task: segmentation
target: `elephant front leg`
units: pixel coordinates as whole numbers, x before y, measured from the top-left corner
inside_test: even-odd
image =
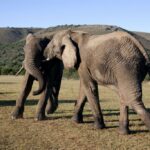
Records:
[[[47,69],[46,69],[48,76],[48,82],[49,96],[50,94],[49,98],[46,108],[46,110],[47,114],[51,114],[55,112],[58,107],[58,96],[60,88],[62,76],[63,70],[63,66],[61,61],[56,59],[52,61],[54,62],[52,63],[54,63],[52,67],[51,65],[47,67],[49,68]]]
[[[46,118],[45,114],[45,110],[47,102],[49,96],[49,92],[47,86],[46,87],[42,93],[40,99],[39,99],[36,111],[35,121],[36,119],[36,121],[40,120],[44,120]]]
[[[28,72],[26,72],[24,78],[22,89],[20,93],[19,97],[16,101],[16,105],[14,111],[13,110],[11,117],[13,118],[11,119],[23,118],[24,106],[24,102],[25,104],[26,99],[29,94],[31,90],[34,79]]]
[[[59,90],[56,85],[52,85],[51,82],[52,84],[51,79],[48,83],[48,88],[49,98],[46,106],[46,110],[47,114],[51,114],[55,112],[55,111],[58,107],[58,96]]]
[[[83,89],[83,85],[80,80],[79,96],[79,98],[76,102],[75,105],[75,109],[74,114],[72,118],[72,122],[73,121],[77,123],[83,123],[83,109],[85,105],[86,101],[86,97]]]
[[[49,97],[46,107],[46,110],[47,114],[51,114],[55,112],[58,107],[58,97],[54,97],[56,96],[52,93]]]
[[[122,134],[129,134],[129,126],[128,111],[128,106],[125,105],[124,102],[121,101],[120,104],[120,111],[119,126],[119,133]]]
[[[89,103],[92,110],[95,121],[95,123],[94,124],[97,129],[101,129],[105,128],[104,120],[103,117],[99,101],[98,90],[98,88],[97,83],[96,83],[92,81],[86,81],[88,82],[83,82],[84,86],[84,90],[87,97]]]

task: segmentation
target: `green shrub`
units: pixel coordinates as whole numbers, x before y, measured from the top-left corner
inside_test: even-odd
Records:
[[[66,70],[65,68],[63,72],[63,77],[68,79],[73,78],[74,79],[78,79],[79,78],[78,75],[77,71],[74,69]]]
[[[145,78],[145,81],[149,81],[150,80],[150,76],[147,74]]]
[[[5,67],[1,67],[1,74],[4,75],[8,75],[8,74],[12,75],[13,73],[13,69],[8,67],[9,66],[3,66]]]

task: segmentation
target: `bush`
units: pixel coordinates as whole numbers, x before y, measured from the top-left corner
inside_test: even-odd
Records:
[[[150,80],[150,76],[147,74],[145,78],[146,81],[149,81]]]
[[[1,67],[1,72],[0,70],[2,76],[3,75],[9,75],[7,74],[12,75],[13,73],[13,69],[8,67],[9,66],[3,66],[5,67]]]
[[[65,68],[63,72],[63,77],[68,79],[72,79],[70,78],[74,79],[78,79],[79,77],[77,71],[74,69],[66,70]]]

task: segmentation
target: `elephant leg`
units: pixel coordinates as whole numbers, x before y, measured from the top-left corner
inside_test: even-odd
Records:
[[[50,92],[48,87],[49,83],[47,82],[46,85],[46,86],[43,92],[42,92],[39,100],[37,106],[35,119],[36,121],[40,120],[44,120],[46,118],[45,114],[45,110],[48,98],[49,98]],[[45,80],[47,81],[48,81],[49,80]]]
[[[105,128],[105,126],[103,116],[101,109],[101,107],[99,101],[98,90],[98,86],[93,83],[90,83],[92,84],[88,87],[89,88],[85,90],[87,97],[89,103],[92,110],[94,116],[95,122],[94,124],[96,128],[101,129]]]
[[[55,62],[56,61],[52,62],[51,61],[51,65],[47,64],[47,66],[45,66],[45,71],[44,75],[46,79],[46,87],[42,94],[40,99],[38,103],[36,114],[35,120],[41,120],[45,118],[45,108],[48,115],[49,114],[53,113],[57,108],[58,106],[58,96],[60,88],[62,75],[63,71],[62,63],[59,62],[61,61]]]
[[[24,106],[26,99],[30,92],[33,84],[34,78],[33,76],[32,76],[26,71],[24,78],[24,80],[22,84],[22,86],[23,84],[22,89],[18,98],[16,101],[16,105],[14,111],[13,110],[11,117],[12,115],[12,119],[23,118]]]
[[[49,84],[48,87],[49,98],[46,106],[46,110],[47,114],[51,114],[54,113],[58,106],[58,94],[56,93],[57,89],[58,88],[54,85]],[[51,83],[50,80],[49,83]]]
[[[83,109],[87,100],[86,101],[86,97],[83,89],[83,85],[80,80],[79,96],[78,100],[76,101],[75,106],[74,114],[72,118],[73,121],[77,123],[83,123]]]
[[[47,71],[46,69],[48,76],[48,78],[49,82],[48,80],[49,85],[48,83],[49,97],[48,102],[46,106],[46,110],[47,114],[51,114],[55,112],[55,111],[58,107],[58,98],[61,82],[63,71],[63,66],[61,61],[56,59],[54,61],[53,59],[53,63],[52,61],[50,66],[49,64]]]
[[[41,96],[38,102],[38,105],[37,106],[35,120],[39,121],[37,120],[44,120],[46,118],[45,113],[46,107],[48,107],[46,106],[51,107],[53,97],[52,99],[52,87],[51,83],[52,84],[50,80],[49,74],[47,73],[48,69],[46,68],[45,67],[45,71],[44,75],[45,74],[44,76],[46,81],[46,86],[44,90],[41,94]],[[51,71],[51,68],[50,69]]]
[[[145,124],[150,131],[150,114],[146,109],[142,101],[142,89],[141,84],[138,79],[131,79],[133,80],[129,80],[125,82],[123,83],[125,84],[119,83],[118,86],[119,84],[119,89],[122,94],[123,94],[124,100],[125,104],[131,106],[135,112],[139,115],[141,119]]]
[[[128,111],[128,107],[124,102],[123,98],[121,95],[120,107],[120,111],[119,126],[119,133],[122,134],[128,134],[129,132],[129,126]]]
[[[134,109],[136,113],[140,116],[141,120],[142,120],[149,130],[150,132],[150,114],[146,109],[141,99],[136,99],[135,101],[131,103],[132,108]]]
[[[54,96],[53,92],[50,92],[53,94],[50,95],[46,106],[46,110],[47,114],[51,114],[55,112],[58,107],[58,98]]]
[[[96,82],[94,81],[87,75],[90,72],[86,72],[79,70],[80,79],[83,84],[83,88],[86,96],[88,100],[90,106],[94,117],[95,122],[94,124],[97,129],[101,129],[106,127],[105,126],[102,113],[99,101],[98,88],[98,86]]]

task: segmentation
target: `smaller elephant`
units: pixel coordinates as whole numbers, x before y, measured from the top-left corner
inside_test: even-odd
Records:
[[[128,32],[122,31],[117,31],[103,35],[89,35],[88,33],[68,30],[64,30],[66,31],[61,31],[55,34],[50,42],[45,49],[44,56],[47,57],[47,60],[57,57],[58,59],[62,60],[65,68],[76,68],[79,74],[80,80],[80,96],[75,108],[74,120],[78,122],[82,121],[82,113],[86,98],[90,105],[95,121],[95,127],[101,129],[105,127],[103,116],[100,105],[99,100],[98,89],[98,85],[112,86],[117,92],[120,98],[120,107],[119,130],[120,134],[128,134],[130,130],[129,131],[128,108],[129,106],[133,108],[136,113],[138,114],[149,130],[150,130],[150,113],[146,109],[142,100],[142,82],[148,72],[150,75],[150,61],[147,53],[143,45],[139,41],[136,37]]]
[[[43,58],[43,53],[44,49],[48,43],[44,41],[49,41],[50,43],[50,38],[49,40],[45,38],[39,38],[30,34],[27,36],[25,48],[30,50],[25,50],[25,58],[24,65],[26,70],[23,83],[22,84],[22,88],[19,96],[16,102],[16,105],[14,110],[12,114],[12,119],[23,118],[24,106],[26,99],[30,92],[33,84],[33,81],[37,79],[39,81],[38,79],[46,83],[42,83],[42,88],[41,89],[41,84],[38,92],[34,92],[34,94],[37,93],[35,94],[41,93],[41,96],[37,107],[35,119],[37,120],[41,120],[45,118],[45,109],[48,114],[53,112],[57,109],[58,105],[58,96],[60,88],[63,70],[63,66],[61,61],[60,60],[56,58],[51,61],[47,62],[42,62],[44,57]],[[30,59],[34,60],[33,62],[29,61],[26,60]],[[36,77],[39,73],[41,77]],[[32,68],[31,69],[30,64],[32,64]],[[49,100],[47,104],[47,102],[48,98]],[[36,71],[34,70],[38,70],[39,71]],[[35,68],[37,69],[33,70]],[[35,73],[39,72],[38,73],[38,74]]]

